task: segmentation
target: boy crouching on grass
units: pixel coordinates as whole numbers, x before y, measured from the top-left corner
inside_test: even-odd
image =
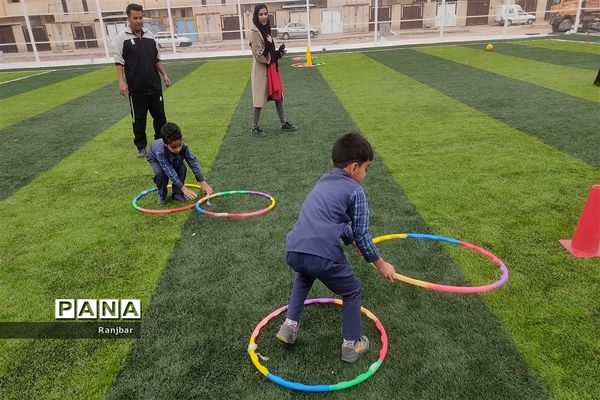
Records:
[[[373,151],[368,141],[358,133],[347,133],[337,140],[332,149],[333,171],[321,177],[304,201],[298,219],[286,238],[286,261],[296,273],[285,321],[276,336],[282,342],[292,344],[296,341],[299,328],[299,320],[306,297],[316,278],[343,299],[342,320],[343,330],[342,361],[355,362],[361,354],[369,349],[369,339],[362,335],[361,316],[361,285],[346,257],[340,241],[347,245],[354,243],[366,261],[374,263],[382,276],[393,282],[395,274],[394,267],[381,258],[369,234],[369,214],[366,196],[361,186],[373,158]]]
[[[198,195],[193,191],[184,186],[187,170],[184,160],[188,163],[201,187],[206,194],[212,194],[213,190],[209,184],[205,181],[202,171],[197,159],[186,144],[182,140],[182,134],[180,129],[175,123],[167,122],[160,130],[162,138],[154,141],[150,147],[147,156],[148,161],[153,169],[154,175],[153,179],[158,189],[157,202],[160,205],[167,203],[167,186],[169,179],[172,183],[173,193],[172,198],[177,201],[182,201],[195,199]]]

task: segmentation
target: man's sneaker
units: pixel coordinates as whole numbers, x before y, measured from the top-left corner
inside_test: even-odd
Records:
[[[255,137],[262,137],[266,136],[266,132],[261,129],[260,127],[256,126],[251,129],[251,135]]]
[[[173,200],[181,202],[183,202],[187,201],[183,194],[181,193],[174,193],[172,196]]]
[[[284,322],[281,326],[278,333],[277,332],[276,338],[281,341],[288,344],[294,344],[297,338],[299,329],[297,328],[294,329],[289,323]]]
[[[352,342],[344,340],[342,347],[342,360],[346,362],[353,363],[358,359],[361,354],[369,350],[369,339],[365,336],[361,336],[360,340]]]
[[[293,131],[297,130],[297,126],[294,125],[287,121],[285,121],[281,126],[281,128],[282,130]]]
[[[145,146],[144,148],[138,149],[137,158],[142,158],[146,157],[147,153]]]
[[[159,194],[158,196],[157,194],[157,203],[158,205],[162,205],[166,204],[167,200],[166,197],[164,197]]]

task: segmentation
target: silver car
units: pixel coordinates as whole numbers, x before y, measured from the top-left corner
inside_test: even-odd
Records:
[[[308,30],[305,24],[300,22],[290,22],[282,28],[278,28],[278,36],[285,40],[296,37],[307,37]],[[310,37],[313,38],[318,35],[319,32],[318,29],[310,27]]]
[[[159,47],[165,47],[172,46],[172,42],[174,41],[176,46],[181,47],[188,47],[192,45],[192,40],[186,36],[182,36],[165,31],[166,32],[159,32],[154,35],[154,38]]]

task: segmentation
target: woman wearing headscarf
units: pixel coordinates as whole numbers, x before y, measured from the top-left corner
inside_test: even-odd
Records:
[[[263,107],[268,100],[275,101],[276,108],[280,121],[282,130],[287,131],[293,131],[298,128],[286,120],[284,115],[283,98],[283,92],[278,65],[278,60],[282,57],[285,52],[283,43],[277,51],[272,37],[267,5],[261,4],[255,6],[253,14],[253,19],[254,26],[251,30],[250,35],[250,45],[253,55],[253,59],[251,77],[254,110],[253,121],[253,126],[251,132],[252,136],[265,136],[266,132],[262,130],[259,126],[260,115]]]

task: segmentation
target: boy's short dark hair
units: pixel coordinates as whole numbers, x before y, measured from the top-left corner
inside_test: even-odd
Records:
[[[370,144],[365,137],[358,133],[351,132],[345,134],[336,141],[332,149],[332,160],[335,167],[344,168],[354,162],[362,164],[368,161],[372,161],[374,157],[374,153]]]
[[[161,127],[160,133],[165,144],[169,144],[177,140],[181,140],[182,136],[181,129],[176,124],[171,122],[167,122],[166,124]]]
[[[131,13],[131,11],[138,11],[143,12],[143,6],[135,3],[130,3],[126,8],[126,13],[129,17]]]

